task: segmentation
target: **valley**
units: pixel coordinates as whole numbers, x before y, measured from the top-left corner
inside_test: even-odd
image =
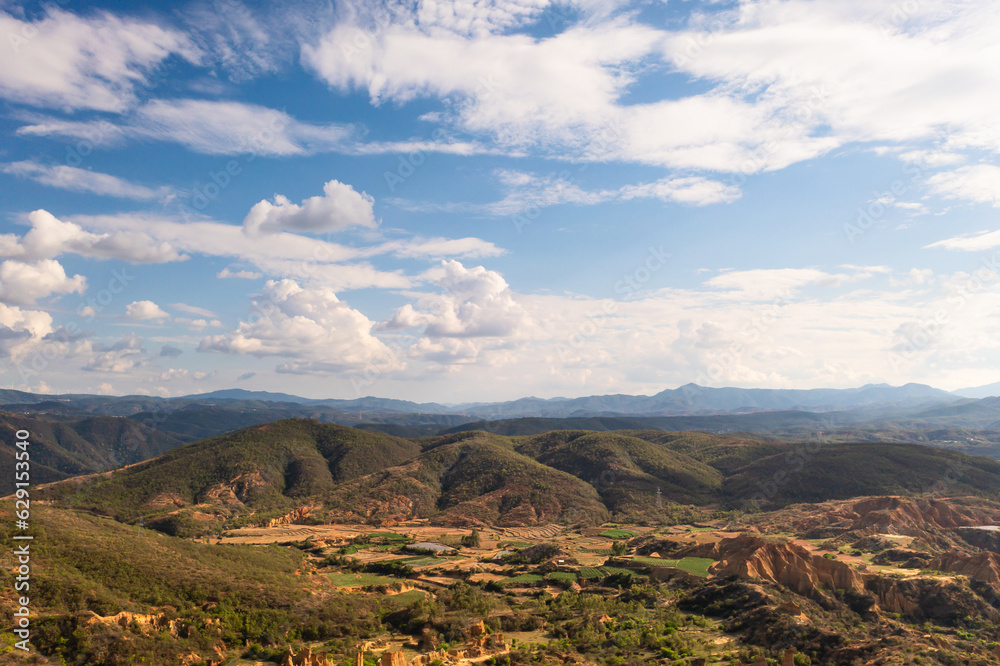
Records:
[[[340,664],[426,665],[595,664],[990,664],[1000,660],[1000,532],[986,528],[1000,524],[1000,461],[913,443],[821,441],[659,430],[556,430],[518,436],[466,430],[415,439],[294,417],[176,446],[145,460],[43,483],[32,490],[37,624],[32,661],[4,646],[9,663],[82,664],[176,663],[193,665]],[[12,518],[6,504],[0,514],[0,541],[11,547]],[[9,620],[16,601],[8,578],[0,607]],[[54,446],[39,448],[39,464],[63,454]]]

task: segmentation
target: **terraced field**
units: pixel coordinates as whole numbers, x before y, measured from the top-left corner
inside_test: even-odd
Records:
[[[371,585],[398,583],[398,579],[379,575],[363,573],[336,573],[327,575],[334,585],[344,588],[359,587],[365,587]]]

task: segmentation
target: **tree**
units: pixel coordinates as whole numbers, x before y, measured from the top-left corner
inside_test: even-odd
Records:
[[[615,541],[612,546],[612,555],[619,557],[625,555],[628,549],[626,542],[622,541]]]
[[[461,540],[462,545],[466,547],[476,548],[480,546],[480,535],[477,530],[473,530],[470,534],[463,536]]]

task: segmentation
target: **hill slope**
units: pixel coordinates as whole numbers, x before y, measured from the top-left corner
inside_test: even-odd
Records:
[[[302,419],[293,419],[258,426],[181,447],[162,456],[103,478],[83,480],[78,491],[73,490],[74,483],[52,487],[48,492],[78,507],[127,521],[171,512],[180,507],[204,504],[206,520],[251,512],[286,511],[304,499],[330,492],[335,485],[407,460],[419,453],[420,446],[410,440]]]
[[[608,508],[615,512],[634,512],[646,507],[659,496],[686,503],[705,503],[716,496],[723,478],[719,471],[692,458],[662,445],[619,432],[593,433],[582,431],[560,431],[522,439],[516,449],[546,465],[586,480],[597,488]]]
[[[527,525],[561,521],[598,521],[607,519],[608,513],[597,492],[590,484],[568,473],[549,467],[515,451],[509,440],[484,433],[464,433],[458,436],[437,440],[423,455],[406,465],[387,469],[363,478],[336,491],[331,501],[334,514],[340,518],[359,518],[376,522],[402,520],[411,517],[435,517],[438,521],[453,524]]]
[[[730,500],[755,500],[770,508],[798,502],[816,502],[870,495],[914,495],[918,494],[975,495],[996,496],[1000,491],[1000,462],[984,458],[912,444],[866,443],[862,444],[838,444],[799,446],[793,456],[786,452],[762,458],[737,469],[724,483],[724,492]]]
[[[51,482],[76,475],[99,472],[148,459],[180,446],[182,441],[124,418],[112,417],[87,418],[79,421],[62,421],[36,418],[0,412],[0,494],[14,493],[14,433],[22,428],[31,434],[31,465],[33,481],[37,483]]]

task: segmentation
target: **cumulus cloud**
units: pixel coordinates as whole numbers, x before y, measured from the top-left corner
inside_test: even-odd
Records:
[[[25,351],[32,347],[32,343],[37,343],[53,332],[53,321],[52,316],[45,312],[23,309],[17,306],[10,306],[0,302],[0,352],[2,356],[19,360],[23,357]]]
[[[332,179],[323,186],[323,196],[314,196],[303,201],[301,205],[293,203],[282,195],[276,195],[273,202],[263,200],[253,206],[243,222],[244,230],[251,235],[266,234],[284,230],[293,232],[322,233],[336,231],[353,226],[374,228],[377,224],[373,212],[374,199],[365,193],[359,193],[349,185]]]
[[[87,18],[59,10],[50,10],[38,21],[24,21],[0,11],[0,33],[7,36],[9,43],[0,77],[0,95],[16,103],[70,110],[79,109],[121,112],[136,99],[136,87],[146,83],[150,74],[170,56],[176,55],[192,63],[200,62],[201,53],[183,33],[138,19],[122,18],[103,12]]]
[[[416,294],[416,300],[399,308],[386,320],[379,323],[376,329],[384,331],[403,331],[417,329],[408,334],[419,337],[407,350],[411,357],[445,366],[472,362],[484,357],[484,352],[495,352],[527,339],[536,331],[535,321],[499,273],[480,266],[468,268],[456,260],[445,260],[437,267],[426,272],[423,277],[441,290],[438,294]]]
[[[204,318],[195,319],[178,317],[175,321],[181,324],[186,325],[194,331],[199,332],[207,328],[222,328],[223,326],[220,320],[216,319],[209,320]]]
[[[55,294],[84,293],[86,286],[86,279],[81,275],[68,277],[62,265],[54,259],[45,259],[29,263],[11,259],[0,264],[0,301],[17,305],[33,305],[37,300]]]
[[[118,259],[132,263],[160,263],[184,260],[188,258],[169,243],[155,240],[143,231],[125,231],[97,234],[86,231],[78,224],[59,220],[47,211],[39,209],[28,214],[31,229],[21,237],[11,234],[0,235],[0,257],[6,257],[31,260],[48,259],[67,253],[77,254],[86,257],[100,259]]]
[[[261,294],[252,300],[253,321],[241,322],[236,329],[227,334],[207,337],[200,342],[199,351],[245,354],[260,357],[274,356],[289,359],[277,367],[279,372],[309,373],[356,372],[376,367],[385,370],[402,367],[393,351],[371,333],[373,324],[366,316],[339,300],[333,290],[322,288],[304,288],[290,279],[266,282]]]
[[[161,321],[170,318],[170,315],[159,307],[156,303],[148,300],[131,302],[126,307],[126,315],[130,320],[137,321],[156,320]]]
[[[3,172],[31,179],[43,184],[62,189],[137,200],[161,199],[170,195],[170,189],[165,187],[151,188],[135,184],[115,176],[64,165],[54,166],[43,165],[33,161],[20,161],[7,164],[2,167]]]

